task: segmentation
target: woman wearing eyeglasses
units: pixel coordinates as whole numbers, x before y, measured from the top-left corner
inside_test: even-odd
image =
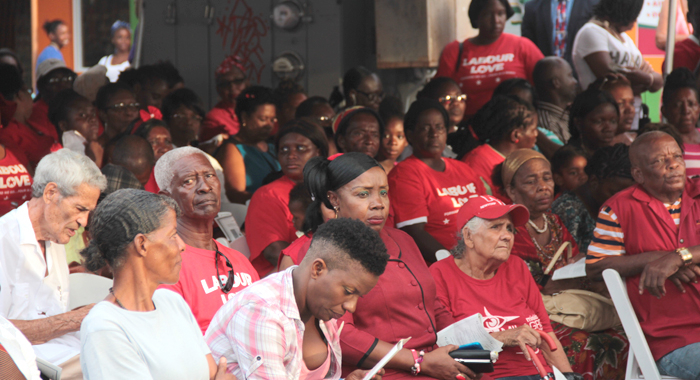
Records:
[[[467,95],[464,94],[457,83],[452,78],[446,77],[436,77],[426,84],[422,90],[415,96],[418,98],[425,98],[437,100],[443,105],[448,112],[449,116],[449,122],[448,135],[457,131],[464,118],[466,106]]]
[[[173,144],[177,147],[192,145],[191,144],[199,139],[200,128],[205,112],[201,100],[194,91],[188,88],[181,88],[170,93],[164,98],[161,109],[163,114],[163,119],[167,124],[171,134]],[[218,145],[211,149],[202,149],[211,154]]]
[[[227,138],[238,133],[240,126],[240,122],[235,112],[236,104],[236,99],[241,92],[249,86],[249,81],[247,76],[244,62],[237,56],[229,56],[221,63],[215,72],[215,76],[216,90],[219,96],[220,100],[208,113],[202,123],[199,137],[201,141],[206,141],[220,134]]]
[[[221,163],[224,171],[226,195],[230,202],[244,204],[250,199],[255,191],[262,186],[263,180],[267,175],[281,170],[273,144],[266,142],[277,121],[276,117],[275,98],[270,88],[259,86],[252,86],[243,91],[236,100],[236,114],[241,123],[238,133],[227,140],[221,145],[215,155],[216,159]]]
[[[179,208],[172,199],[140,190],[125,189],[109,194],[90,217],[90,229],[93,239],[83,253],[87,267],[94,270],[108,264],[114,273],[114,284],[105,300],[95,305],[81,325],[81,368],[86,379],[184,379],[213,380],[236,379],[231,375],[227,375],[225,358],[217,366],[187,303],[178,295],[168,290],[155,290],[161,284],[171,284],[178,281],[182,262],[181,253],[186,246],[177,233],[177,216]]]
[[[104,132],[99,141],[104,145],[109,141],[127,132],[131,123],[138,117],[140,104],[136,101],[135,96],[131,88],[127,85],[123,83],[109,83],[99,89],[96,97],[95,104],[98,111],[98,115],[104,127]]]

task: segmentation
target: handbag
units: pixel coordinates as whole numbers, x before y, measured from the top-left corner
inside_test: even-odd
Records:
[[[621,326],[621,322],[611,299],[590,291],[577,289],[568,289],[552,295],[542,295],[545,308],[551,320],[566,326],[590,332],[600,331]]]

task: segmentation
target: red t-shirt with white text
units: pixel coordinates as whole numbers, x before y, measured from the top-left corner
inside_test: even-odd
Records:
[[[454,319],[458,321],[478,313],[482,313],[485,329],[490,333],[514,329],[526,324],[535,329],[549,333],[553,331],[538,288],[524,261],[518,257],[512,255],[501,265],[493,278],[486,280],[475,279],[463,272],[456,264],[452,256],[431,265],[430,271],[435,280],[438,300],[451,312]],[[503,377],[536,375],[537,371],[531,362],[526,360],[519,347],[504,347],[494,367],[494,372],[488,375],[494,379]],[[546,365],[544,357],[539,353],[540,361]],[[553,371],[548,367],[547,372]]]
[[[179,281],[173,285],[162,285],[158,287],[171,290],[181,295],[189,305],[204,335],[214,314],[236,293],[246,288],[254,282],[259,280],[259,276],[246,257],[237,251],[227,247],[215,241],[220,252],[228,258],[233,267],[234,282],[231,291],[227,294],[222,291],[216,278],[215,251],[195,248],[188,245],[182,255],[182,263]],[[228,277],[229,268],[223,258],[219,257],[219,274],[222,284],[226,284]]]
[[[481,180],[465,163],[444,157],[445,169],[442,173],[434,170],[415,156],[410,156],[395,167],[389,174],[389,195],[397,228],[402,228],[413,224],[426,223],[425,230],[447,249],[453,248],[456,243],[456,234],[458,228],[456,224],[456,215],[461,207],[470,197],[487,194]]]
[[[475,45],[467,39],[463,43],[462,53],[458,70],[454,70],[457,64],[459,49],[459,41],[454,41],[445,46],[440,58],[438,70],[435,77],[445,76],[454,79],[468,97],[465,114],[468,116],[473,115],[485,104],[491,99],[494,89],[503,81],[513,78],[525,78],[532,84],[532,73],[537,62],[544,57],[538,47],[529,39],[506,33],[502,34],[496,41],[488,45]]]
[[[27,161],[23,154],[15,152],[5,147],[6,155],[0,162],[0,216],[5,214],[18,207],[31,198],[33,180],[26,167]]]

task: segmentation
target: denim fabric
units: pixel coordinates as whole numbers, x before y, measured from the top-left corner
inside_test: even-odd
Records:
[[[663,375],[672,376],[687,380],[700,380],[700,349],[700,343],[694,343],[675,350],[667,354],[656,362],[659,372]]]

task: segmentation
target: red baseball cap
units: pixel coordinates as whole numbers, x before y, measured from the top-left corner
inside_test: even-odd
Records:
[[[462,229],[466,223],[474,217],[478,217],[489,220],[497,219],[507,214],[511,215],[514,226],[518,227],[526,224],[529,219],[529,211],[522,205],[517,204],[511,205],[507,205],[499,199],[489,195],[483,195],[469,198],[467,202],[462,205],[457,215],[457,224],[459,229]]]

